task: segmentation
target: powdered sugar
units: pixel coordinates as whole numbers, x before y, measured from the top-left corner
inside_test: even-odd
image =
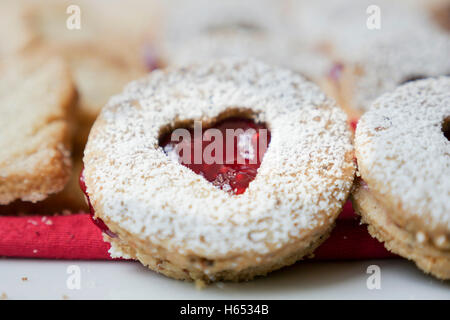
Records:
[[[294,20],[292,24],[297,26],[298,33],[306,42],[317,43],[328,43],[335,56],[348,62],[360,56],[361,48],[371,48],[376,42],[394,37],[398,34],[405,33],[415,33],[425,29],[435,28],[435,24],[422,0],[399,0],[395,1],[387,0],[315,0],[313,1],[293,1],[293,7],[290,11]]]
[[[443,136],[442,127],[445,118],[450,116],[450,77],[442,77],[437,79],[431,79],[418,81],[407,84],[399,88],[392,93],[385,94],[375,101],[370,110],[361,119],[358,124],[355,141],[362,177],[370,181],[376,181],[377,191],[382,195],[391,195],[395,202],[393,206],[401,208],[413,216],[423,218],[423,224],[435,228],[442,225],[450,231],[450,142]]]
[[[148,77],[130,84],[122,94],[112,98],[97,120],[85,151],[85,171],[87,191],[95,209],[102,211],[106,220],[111,221],[139,238],[178,252],[194,252],[209,258],[223,257],[230,253],[247,252],[267,253],[272,248],[280,248],[324,225],[331,225],[347,196],[352,185],[354,166],[350,156],[352,152],[351,137],[343,112],[314,85],[291,71],[271,67],[252,60],[230,59],[184,68],[153,72]],[[242,195],[234,196],[216,188],[204,179],[187,168],[169,159],[157,143],[162,128],[177,126],[180,121],[193,120],[210,121],[230,109],[251,110],[255,121],[264,121],[271,131],[272,139],[256,177]]]
[[[450,49],[450,36],[437,30],[419,30],[413,33],[403,33],[379,42],[372,47],[364,49],[357,63],[363,71],[361,75],[355,80],[354,97],[353,107],[362,110],[367,110],[371,102],[380,95],[394,89],[403,82],[412,77],[428,77],[439,76],[450,74],[450,61],[449,57]]]
[[[212,34],[201,34],[186,40],[178,42],[168,50],[168,57],[171,64],[176,65],[184,65],[192,63],[199,63],[207,60],[232,57],[237,58],[241,58],[252,57],[274,65],[281,66],[294,70],[315,81],[321,80],[331,68],[333,64],[331,59],[323,53],[296,40],[283,34],[263,33],[262,32],[256,33],[239,30],[234,30]]]
[[[162,45],[169,65],[183,65],[203,62],[207,60],[233,57],[248,58],[255,58],[271,64],[286,67],[301,73],[311,79],[318,81],[328,72],[332,65],[332,61],[324,53],[312,46],[307,45],[297,33],[288,19],[287,3],[283,1],[261,0],[237,1],[239,0],[223,1],[196,0],[181,3],[169,1],[166,5],[166,24],[163,28],[162,37]]]

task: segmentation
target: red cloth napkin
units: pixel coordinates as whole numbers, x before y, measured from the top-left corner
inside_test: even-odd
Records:
[[[0,216],[0,256],[14,257],[62,259],[77,259],[93,260],[97,259],[110,260],[108,252],[109,244],[103,242],[101,232],[92,222],[88,214],[83,213],[65,216],[24,216],[18,217]],[[369,235],[366,226],[360,224],[359,219],[354,213],[349,201],[345,206],[329,239],[315,251],[315,259],[322,260],[362,259],[377,258],[385,258],[394,256],[385,249],[383,245]]]

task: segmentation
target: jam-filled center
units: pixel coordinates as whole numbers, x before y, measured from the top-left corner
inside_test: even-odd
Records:
[[[255,178],[265,152],[270,142],[270,132],[263,123],[256,123],[250,119],[234,117],[219,121],[214,127],[203,128],[200,123],[195,123],[193,128],[178,128],[160,138],[160,144],[167,156],[177,161],[203,177],[217,187],[229,193],[238,195],[244,193],[250,182]]]

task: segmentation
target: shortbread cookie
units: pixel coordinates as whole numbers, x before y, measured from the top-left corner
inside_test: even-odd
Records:
[[[0,125],[2,129],[2,134],[0,140],[0,204],[6,204],[18,199],[35,202],[42,200],[52,193],[61,191],[69,178],[71,165],[70,156],[69,115],[76,98],[76,93],[68,67],[61,59],[52,57],[46,59],[41,56],[28,55],[5,61],[0,67]]]
[[[73,164],[70,177],[63,190],[49,196],[44,200],[34,203],[18,200],[6,205],[0,206],[0,215],[50,215],[67,214],[83,212],[88,212],[89,209],[84,196],[79,186],[79,177],[83,167],[82,161],[79,156],[76,155],[72,157]]]
[[[353,148],[345,114],[314,85],[295,73],[252,60],[229,59],[186,67],[155,71],[145,78],[128,85],[123,93],[111,99],[95,122],[85,150],[84,186],[94,212],[94,221],[105,230],[104,239],[112,244],[111,255],[136,259],[151,269],[177,279],[214,281],[225,280],[247,280],[293,263],[311,253],[328,235],[348,196],[354,176]],[[247,143],[238,144],[238,154],[250,160],[259,155],[257,163],[251,166],[212,162],[189,165],[173,154],[178,146],[165,142],[173,129],[194,127],[199,121],[206,128],[215,127],[220,133],[229,128],[247,128],[256,130],[248,136],[245,130],[238,135],[238,140]],[[253,148],[263,137],[271,143],[262,155]]]
[[[55,51],[65,58],[78,91],[78,98],[69,118],[72,122],[71,134],[74,147],[74,154],[73,161],[77,163],[77,157],[81,158],[90,129],[97,115],[110,96],[120,92],[126,83],[144,74],[143,70],[130,63],[121,55],[109,50],[110,47],[99,42],[93,46],[89,44],[58,47],[54,46],[50,49],[44,46],[32,51],[41,56],[46,56]],[[26,204],[14,204],[19,212],[34,213],[44,212],[49,213],[60,212],[64,210],[77,211],[87,208],[83,196],[79,191],[78,178],[81,168],[71,172],[68,184],[62,191],[52,196],[39,206]]]
[[[355,62],[338,66],[329,74],[329,81],[334,89],[333,93],[329,92],[352,118],[357,118],[366,111],[374,100],[382,94],[393,90],[401,84],[423,78],[441,76],[450,74],[450,60],[448,56],[450,49],[450,36],[438,30],[425,30],[412,33],[407,33],[381,41],[364,51]]]
[[[450,77],[442,77],[437,79],[420,80],[403,85],[391,93],[387,93],[375,101],[372,107],[359,121],[355,137],[356,154],[361,178],[364,182],[356,188],[353,197],[355,207],[369,226],[370,233],[384,243],[388,249],[416,262],[421,269],[443,279],[450,279],[450,182],[448,178],[450,174]]]

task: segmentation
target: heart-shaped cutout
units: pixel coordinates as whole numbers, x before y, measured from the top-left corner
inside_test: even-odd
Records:
[[[160,145],[168,156],[200,175],[217,187],[229,193],[238,195],[244,193],[250,183],[256,176],[257,172],[270,141],[270,132],[264,123],[256,123],[250,119],[234,117],[223,120],[212,127],[202,128],[201,122],[195,122],[193,128],[178,128],[164,135],[160,140]]]

